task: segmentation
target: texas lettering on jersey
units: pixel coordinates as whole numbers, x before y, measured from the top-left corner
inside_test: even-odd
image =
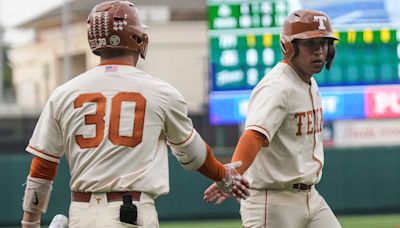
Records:
[[[297,129],[296,136],[300,136],[306,134],[308,135],[317,133],[322,131],[323,127],[323,112],[322,108],[318,108],[318,109],[311,110],[303,112],[299,112],[295,113],[295,118],[297,118],[297,124],[298,128]],[[307,125],[306,126],[303,130],[303,125]]]

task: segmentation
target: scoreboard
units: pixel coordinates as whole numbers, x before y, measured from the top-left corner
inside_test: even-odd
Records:
[[[322,70],[321,74],[314,76],[320,86],[368,85],[400,83],[398,64],[399,64],[397,34],[396,30],[385,28],[377,30],[367,29],[357,31],[352,29],[345,31],[336,32],[336,36],[341,40],[336,43],[337,53],[331,71]],[[240,90],[253,88],[270,69],[278,62],[282,60],[282,57],[279,44],[279,34],[273,34],[266,32],[262,34],[254,34],[240,35],[226,34],[213,37],[210,37],[211,62],[210,71],[212,82],[212,91]]]
[[[209,1],[209,23],[210,65],[211,91],[223,91],[248,89],[252,89],[265,74],[281,57],[279,46],[279,28],[283,23],[288,13],[288,3],[284,1],[220,1]],[[265,30],[275,28],[275,32]]]
[[[257,28],[274,27],[278,27],[282,25],[288,13],[288,2],[280,0],[280,1],[247,0],[246,0],[208,0],[209,26],[210,30],[215,30]]]
[[[237,124],[243,122],[248,101],[252,89],[276,63],[282,60],[279,37],[282,24],[289,12],[296,9],[292,1],[280,0],[271,1],[251,0],[208,0],[209,24],[209,67],[210,89],[209,97],[210,117],[210,122],[215,125],[224,124]],[[330,71],[324,70],[314,76],[320,86],[325,111],[324,115],[326,120],[400,117],[400,51],[400,28],[398,23],[391,23],[383,11],[375,18],[366,13],[368,18],[359,18],[362,24],[355,21],[348,23],[342,23],[346,18],[338,12],[340,6],[331,7],[328,3],[321,9],[329,15],[337,15],[332,18],[335,35],[339,40],[336,44],[337,51],[335,59]],[[388,107],[389,116],[386,112],[381,116],[370,116],[366,111],[371,103],[368,99],[377,100],[376,96],[381,98],[383,93],[395,97]],[[371,8],[375,10],[382,6],[383,2],[376,0],[380,4],[360,4],[361,8],[356,9],[367,11]],[[303,8],[302,1],[298,1],[297,8]],[[309,9],[312,1],[304,1]],[[345,15],[352,14],[345,11]]]

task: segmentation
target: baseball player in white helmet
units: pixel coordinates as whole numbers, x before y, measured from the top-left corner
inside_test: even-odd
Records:
[[[329,70],[335,55],[334,41],[338,39],[333,34],[330,18],[324,13],[312,10],[299,10],[291,13],[285,20],[281,34],[281,49],[284,57],[259,83],[252,92],[246,117],[245,130],[239,141],[232,158],[232,162],[242,161],[243,165],[236,170],[245,176],[250,181],[250,196],[246,199],[241,201],[241,215],[243,227],[262,228],[337,228],[341,226],[322,196],[317,191],[314,185],[320,181],[324,162],[323,143],[323,111],[318,87],[316,82],[312,76],[322,70],[324,66]],[[225,200],[226,195],[220,191],[216,185],[211,185],[205,192],[204,199],[209,202],[216,200],[216,205]]]
[[[157,212],[154,203],[154,199],[169,192],[169,179],[167,145],[169,145],[173,153],[185,169],[197,171],[218,183],[225,192],[238,198],[246,197],[248,182],[237,173],[233,164],[223,165],[214,157],[209,146],[205,143],[196,131],[187,115],[187,105],[181,94],[171,85],[140,70],[135,67],[140,56],[144,59],[146,55],[148,37],[140,20],[135,5],[127,1],[108,1],[95,6],[88,18],[88,38],[92,52],[101,57],[100,64],[57,88],[50,97],[42,112],[26,150],[34,155],[27,180],[23,204],[24,215],[21,222],[23,227],[39,227],[42,213],[46,212],[58,163],[64,154],[68,162],[71,176],[70,186],[71,192],[71,201],[69,213],[69,227],[147,227],[152,228],[159,227]]]

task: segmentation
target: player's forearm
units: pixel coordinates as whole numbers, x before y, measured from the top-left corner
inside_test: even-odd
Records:
[[[252,130],[246,130],[239,140],[232,158],[232,163],[238,161],[242,161],[242,165],[236,170],[241,174],[243,174],[250,166],[253,162],[262,146],[268,144],[266,137],[260,133]]]
[[[25,211],[24,210],[23,217],[21,224],[22,228],[33,228],[40,227],[41,213],[42,212],[35,212],[33,213]]]
[[[24,211],[23,216],[21,223],[22,227],[26,227],[33,228],[40,227],[41,214],[46,211],[52,187],[52,183],[56,173],[58,163],[53,162],[43,159],[39,157],[35,156],[32,160],[30,169],[30,173],[27,179],[24,197],[23,207]]]
[[[198,133],[194,130],[191,137],[189,141],[184,144],[174,144],[170,143],[171,150],[174,155],[183,167],[188,170],[196,170],[205,176],[215,181],[221,181],[225,176],[225,169],[224,165],[217,160],[212,153],[210,148],[208,144],[204,141]]]
[[[211,149],[208,144],[206,144],[207,150],[207,156],[205,161],[201,167],[196,171],[200,172],[203,175],[215,181],[221,181],[225,176],[225,169],[222,163],[221,163],[216,159],[211,150]]]

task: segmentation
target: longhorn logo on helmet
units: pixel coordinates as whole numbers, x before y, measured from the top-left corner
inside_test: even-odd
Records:
[[[314,21],[318,21],[319,22],[319,26],[318,29],[321,30],[326,30],[325,21],[328,19],[324,16],[314,16]]]

